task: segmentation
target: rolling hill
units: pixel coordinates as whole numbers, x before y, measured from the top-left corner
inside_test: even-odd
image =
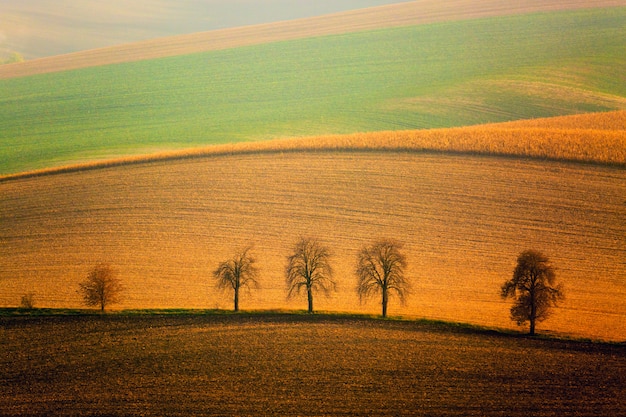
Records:
[[[81,0],[66,0],[61,8],[57,2],[49,0],[25,0],[18,2],[0,2],[0,15],[2,19],[0,34],[0,58],[7,53],[18,52],[29,60],[122,44],[132,42],[182,34],[298,19],[398,2],[397,0],[318,0],[314,2],[304,2],[296,0],[240,0],[235,2],[227,0],[136,0],[131,3],[121,0],[110,0],[105,3],[85,2]]]
[[[625,1],[527,0],[521,3],[421,0],[404,4],[302,20],[161,39],[0,67],[0,307],[17,307],[25,294],[38,306],[60,311],[9,309],[0,312],[4,396],[0,394],[0,415],[182,414],[333,414],[618,415],[623,408],[623,371],[626,336],[626,177],[626,5]],[[567,297],[538,328],[539,335],[558,335],[566,339],[520,337],[491,329],[518,329],[509,318],[510,301],[500,299],[500,285],[511,277],[518,254],[530,248],[548,255]],[[361,316],[381,313],[377,297],[361,303],[355,291],[355,260],[361,247],[383,237],[403,242],[412,290],[405,305],[391,297],[388,321]],[[286,300],[284,270],[287,258],[299,237],[315,237],[330,247],[338,289],[327,298],[315,293],[316,315],[285,311],[305,309],[306,296]],[[250,244],[260,267],[259,288],[240,294],[241,314],[227,314],[203,309],[232,309],[232,294],[216,288],[212,273],[219,263]],[[81,304],[79,284],[97,262],[111,263],[125,286],[118,314],[76,314]]]
[[[354,257],[360,246],[378,237],[392,237],[405,243],[415,290],[406,307],[392,301],[390,313],[511,328],[507,303],[499,299],[499,285],[510,276],[517,255],[528,247],[544,251],[553,261],[567,290],[567,300],[543,329],[569,335],[622,341],[626,339],[625,199],[626,127],[626,8],[622,2],[528,2],[522,7],[498,0],[478,3],[461,0],[445,12],[431,0],[318,18],[177,37],[0,67],[0,306],[16,306],[23,294],[32,292],[39,307],[79,307],[77,284],[97,261],[112,262],[126,282],[126,298],[119,308],[229,308],[229,296],[215,291],[210,271],[234,250],[252,243],[260,262],[262,290],[242,295],[243,309],[299,308],[303,299],[286,303],[282,277],[285,258],[298,236],[316,236],[332,247],[340,291],[328,300],[316,300],[321,310],[378,312],[377,302],[360,305],[353,289]],[[426,7],[413,14],[400,12],[419,4]]]
[[[225,49],[0,80],[0,174],[5,174],[98,159],[215,144],[303,136],[458,126],[626,108],[625,47],[626,7],[558,11],[490,17],[486,15],[528,12],[527,8],[466,9],[461,8],[443,17],[431,10],[430,19],[438,23],[411,25],[420,15],[399,19],[393,7],[373,21],[371,11],[362,21],[353,15],[307,21],[311,26],[301,27],[302,21],[264,28],[268,37],[258,36],[258,27],[238,32],[247,43],[227,35]],[[118,50],[124,60],[151,58],[149,44],[141,44]],[[193,47],[192,38],[178,38],[171,43],[173,55],[183,53],[176,41]],[[329,22],[342,21],[334,35],[328,35]],[[163,55],[167,45],[161,39],[152,50]],[[6,71],[39,62],[6,66]],[[104,64],[102,51],[96,53],[97,63]],[[384,27],[399,21],[403,27]],[[202,40],[196,46],[210,50]],[[482,18],[453,20],[476,15]],[[216,44],[224,40],[218,37],[211,38]],[[289,28],[296,31],[286,37]]]
[[[553,261],[568,294],[565,303],[541,329],[578,336],[616,340],[626,340],[626,271],[624,263],[626,243],[624,186],[626,179],[624,167],[601,161],[605,146],[581,147],[581,162],[558,161],[559,157],[496,156],[485,153],[431,153],[384,136],[369,141],[354,143],[355,136],[347,137],[342,147],[336,147],[337,138],[284,147],[289,141],[276,142],[274,151],[262,143],[236,146],[215,153],[180,155],[58,172],[53,174],[6,179],[0,183],[0,266],[0,305],[15,306],[22,295],[33,291],[38,306],[79,307],[77,284],[97,261],[111,262],[119,271],[127,287],[126,298],[119,308],[165,307],[230,308],[230,296],[214,289],[210,271],[234,250],[252,243],[261,269],[261,289],[241,296],[242,309],[303,308],[305,300],[285,301],[283,267],[291,246],[300,235],[319,237],[333,249],[339,292],[328,300],[318,297],[316,304],[321,310],[378,312],[376,301],[361,306],[353,289],[354,258],[360,246],[378,237],[390,236],[405,243],[414,292],[405,307],[392,300],[389,314],[442,319],[509,328],[508,304],[499,299],[499,286],[512,272],[517,255],[528,247],[544,251]],[[512,131],[519,142],[541,130],[549,139],[557,131],[570,132],[573,125],[592,142],[597,132],[614,130],[620,139],[610,147],[624,153],[624,112],[486,126],[484,131]],[[467,138],[476,127],[441,132],[444,144],[449,137]],[[546,139],[537,148],[556,147],[560,144]]]
[[[0,383],[7,394],[0,396],[0,409],[5,417],[63,415],[69,407],[74,417],[100,415],[140,415],[144,417],[214,415],[265,416],[404,416],[445,415],[449,417],[511,417],[575,415],[579,417],[622,416],[626,413],[624,375],[626,353],[623,346],[572,341],[544,340],[514,337],[447,326],[320,315],[249,314],[135,315],[116,316],[0,317],[3,327],[0,362]]]
[[[0,50],[15,37],[34,37],[36,49],[43,50],[47,58],[33,60],[17,65],[0,67],[0,78],[30,75],[78,68],[185,54],[268,42],[407,25],[547,11],[626,6],[625,0],[596,0],[592,2],[581,0],[528,0],[518,3],[511,3],[504,0],[484,0],[479,3],[466,0],[454,0],[444,3],[433,0],[406,1],[386,6],[368,7],[393,2],[381,0],[366,0],[318,1],[313,4],[276,0],[272,2],[253,0],[238,1],[234,6],[231,2],[217,0],[210,5],[192,0],[177,3],[164,1],[157,5],[140,1],[120,5],[110,2],[106,5],[85,7],[83,3],[75,1],[74,7],[59,13],[55,4],[42,0],[35,0],[38,4],[27,2],[0,5],[0,14],[5,15],[6,26],[0,34]],[[221,25],[229,28],[162,38],[179,21],[184,21],[185,32],[199,25],[215,25],[207,15],[217,15]],[[84,45],[56,56],[50,53],[56,43]],[[126,44],[134,36],[145,37],[149,40]],[[324,11],[337,13],[314,17]],[[115,46],[104,47],[107,43]]]
[[[622,167],[626,167],[626,111],[591,113],[579,115],[527,120],[456,128],[420,130],[389,131],[309,137],[287,140],[274,140],[217,145],[174,151],[162,152],[34,170],[0,176],[0,182],[65,173],[78,172],[126,165],[237,154],[273,154],[286,152],[319,151],[366,151],[404,150],[410,152],[440,153],[523,158],[551,161],[574,162]]]

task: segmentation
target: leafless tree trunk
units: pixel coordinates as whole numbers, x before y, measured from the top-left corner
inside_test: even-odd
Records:
[[[386,317],[387,315],[388,296],[388,292],[387,288],[382,288],[382,317]]]
[[[297,243],[292,254],[287,259],[288,262],[285,270],[288,295],[289,298],[298,293],[303,289],[306,289],[308,301],[308,312],[313,313],[313,291],[322,290],[327,296],[332,291],[336,290],[336,284],[332,278],[333,272],[329,262],[331,257],[329,249],[315,240],[302,238]]]
[[[260,287],[257,281],[258,275],[258,269],[255,265],[256,259],[250,254],[252,247],[249,246],[242,251],[238,253],[230,259],[219,264],[218,268],[213,272],[213,276],[218,282],[218,287],[224,289],[229,287],[233,289],[234,293],[234,312],[239,311],[239,293],[241,288],[253,286],[256,288]]]
[[[369,246],[363,247],[358,255],[356,271],[357,279],[357,292],[361,301],[367,298],[374,293],[381,292],[382,316],[387,318],[387,311],[389,296],[389,292],[393,291],[403,303],[410,290],[410,285],[405,276],[405,269],[407,264],[405,256],[401,253],[402,245],[396,241],[390,240],[381,240]]]

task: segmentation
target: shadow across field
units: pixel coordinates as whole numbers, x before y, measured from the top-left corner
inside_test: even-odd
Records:
[[[16,306],[24,294],[34,293],[37,307],[79,308],[83,303],[76,289],[94,263],[108,260],[117,268],[126,288],[123,300],[115,308],[231,308],[231,296],[215,290],[210,271],[239,246],[254,244],[259,264],[261,289],[245,294],[241,308],[255,310],[302,308],[301,300],[285,300],[284,264],[295,237],[313,233],[335,251],[334,267],[339,289],[330,299],[319,297],[318,310],[378,313],[378,303],[360,304],[354,289],[354,263],[358,249],[380,235],[403,241],[410,259],[407,274],[414,282],[416,291],[404,306],[394,302],[390,314],[467,322],[494,327],[511,327],[507,304],[499,298],[499,288],[514,266],[515,255],[528,247],[548,252],[571,294],[544,328],[561,334],[617,341],[625,340],[623,290],[624,194],[624,170],[609,167],[513,159],[367,151],[329,152],[323,146],[319,152],[290,152],[174,160],[3,182],[0,212],[3,219],[0,235],[8,243],[0,255],[1,306]]]
[[[359,315],[315,314],[276,312],[253,312],[238,314],[214,311],[139,311],[100,315],[0,316],[0,344],[5,355],[0,359],[0,415],[404,415],[624,415],[626,351],[622,345],[551,339],[536,339],[454,324],[428,321],[381,320]]]
[[[565,163],[581,165],[614,167],[621,170],[625,164],[621,162],[587,161],[574,158],[529,155],[509,153],[499,153],[477,150],[445,150],[425,147],[421,148],[409,147],[377,148],[339,147],[327,148],[303,147],[301,148],[269,149],[216,150],[205,148],[189,151],[144,155],[140,156],[57,167],[0,176],[0,184],[11,181],[56,175],[77,173],[155,163],[205,159],[232,156],[249,156],[297,154],[312,152],[319,154],[332,154],[339,153],[356,155],[365,153],[378,154],[406,154],[438,156],[443,155],[465,157],[498,157],[499,159]]]
[[[0,176],[0,184],[8,181],[137,165],[234,156],[299,154],[308,152],[325,153],[407,153],[417,154],[487,157],[569,163],[625,168],[626,164],[626,153],[623,142],[624,124],[626,120],[626,111],[609,112],[547,118],[448,129],[389,131],[284,139],[217,145],[123,157],[14,173]]]

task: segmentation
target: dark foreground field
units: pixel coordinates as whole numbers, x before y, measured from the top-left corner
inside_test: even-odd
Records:
[[[464,329],[430,323],[390,321],[335,316],[251,315],[116,315],[92,316],[0,317],[0,415],[138,415],[147,416],[178,415],[488,415],[516,416],[541,415],[613,416],[626,415],[626,352],[624,346],[556,340],[543,340]]]

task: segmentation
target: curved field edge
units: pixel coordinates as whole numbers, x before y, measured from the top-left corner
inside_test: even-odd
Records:
[[[0,176],[0,182],[18,179],[146,163],[241,154],[256,154],[317,151],[380,151],[431,152],[521,158],[567,162],[576,162],[621,167],[626,167],[626,111],[557,117],[459,128],[423,130],[372,132],[344,135],[335,135],[219,145],[85,163]]]
[[[7,354],[0,358],[2,385],[7,395],[0,396],[0,410],[3,415],[63,415],[71,407],[71,415],[315,415],[476,415],[485,416],[570,415],[587,416],[625,414],[623,375],[624,349],[618,346],[420,329],[420,324],[359,320],[319,320],[315,317],[294,317],[285,319],[199,316],[101,317],[13,318],[4,329],[0,343]]]
[[[4,38],[0,40],[0,57],[14,58],[16,53],[27,59],[41,58],[185,34],[307,18],[402,2],[401,0],[320,0],[302,7],[302,3],[291,1],[277,1],[241,0],[234,2],[228,0],[194,1],[160,0],[157,4],[149,0],[138,0],[130,4],[124,0],[112,0],[105,4],[87,5],[81,0],[68,0],[61,15],[56,4],[38,1],[35,5],[30,2],[10,3],[0,1],[0,15],[4,15],[3,33]],[[38,28],[29,32],[28,28]]]
[[[0,322],[7,323],[12,320],[27,320],[31,318],[62,317],[89,317],[111,319],[118,317],[142,318],[157,317],[206,318],[216,322],[243,323],[253,321],[268,321],[276,323],[340,323],[361,322],[393,327],[401,326],[409,330],[449,333],[458,333],[531,339],[567,343],[566,348],[598,347],[603,346],[626,347],[626,342],[574,337],[552,333],[541,332],[531,337],[526,331],[478,325],[470,323],[422,318],[406,318],[402,316],[389,316],[383,319],[380,315],[348,312],[318,311],[310,313],[306,310],[271,309],[267,310],[241,310],[235,313],[231,310],[174,308],[162,309],[133,309],[111,310],[104,313],[91,309],[43,308],[10,308],[2,307],[0,311]]]
[[[371,31],[240,48],[1,81],[0,89],[6,92],[0,100],[0,113],[7,116],[0,121],[0,173],[6,174],[107,158],[216,144],[320,135],[466,126],[531,118],[626,109],[626,101],[622,77],[623,37],[626,8],[532,14]]]
[[[553,260],[568,291],[566,299],[542,330],[608,340],[624,340],[624,236],[624,185],[626,170],[592,165],[479,157],[387,152],[323,152],[236,155],[145,164],[4,182],[0,201],[1,287],[0,305],[17,306],[23,294],[33,293],[36,307],[76,308],[82,304],[76,288],[95,262],[111,262],[118,270],[127,288],[124,300],[115,308],[229,308],[231,297],[215,289],[210,274],[213,267],[237,248],[253,244],[262,274],[259,282],[261,290],[244,295],[243,309],[300,307],[302,299],[285,301],[283,266],[295,238],[312,234],[333,248],[339,290],[331,298],[316,300],[318,310],[378,312],[378,302],[360,303],[353,289],[354,273],[353,264],[358,248],[379,236],[393,237],[405,244],[415,291],[405,306],[395,303],[390,314],[468,322],[504,328],[515,327],[508,318],[509,303],[499,299],[499,287],[511,273],[516,255],[528,247],[543,251]]]
[[[311,37],[333,35],[384,28],[527,13],[626,6],[626,2],[622,0],[598,0],[591,3],[584,0],[530,0],[521,5],[504,0],[489,0],[478,2],[459,0],[444,2],[432,0],[417,1],[369,8],[311,18],[189,34],[138,42],[112,47],[103,48],[0,66],[0,79],[19,77],[98,66],[116,64],[210,51]]]

